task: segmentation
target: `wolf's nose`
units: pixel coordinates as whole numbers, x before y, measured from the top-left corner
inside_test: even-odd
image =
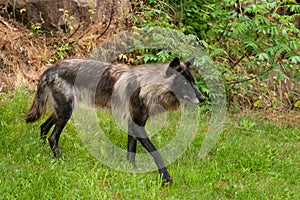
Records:
[[[206,98],[202,96],[203,97],[199,98],[199,100],[202,104],[204,102]]]

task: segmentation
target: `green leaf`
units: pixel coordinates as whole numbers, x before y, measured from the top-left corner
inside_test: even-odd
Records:
[[[295,64],[300,63],[300,56],[293,56],[289,58],[291,62]]]
[[[225,50],[220,48],[217,48],[213,50],[210,54],[211,57],[217,56],[224,55],[228,56],[228,54]]]
[[[270,60],[270,56],[266,53],[260,53],[256,55],[258,59],[263,61],[264,60],[269,61]]]
[[[277,76],[276,79],[278,81],[284,80],[284,79],[288,78],[285,74],[280,71],[279,71]]]
[[[157,55],[159,59],[159,61],[166,62],[169,58],[169,51],[163,50],[159,52],[158,51]]]
[[[263,102],[263,101],[264,100],[260,99],[256,101],[255,101],[253,105],[255,108],[260,108]]]
[[[255,41],[247,40],[249,41],[245,41],[245,47],[251,47],[255,49],[259,48],[258,47],[257,43]]]
[[[299,100],[294,103],[294,107],[299,108],[300,108],[300,100]]]

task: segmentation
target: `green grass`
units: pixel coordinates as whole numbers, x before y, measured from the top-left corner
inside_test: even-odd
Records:
[[[10,96],[1,94],[0,111],[0,199],[300,199],[300,130],[299,125],[293,124],[280,127],[273,123],[264,121],[258,114],[249,116],[239,115],[228,117],[225,128],[217,144],[209,154],[203,160],[198,158],[199,149],[203,140],[203,132],[206,127],[199,130],[199,134],[190,147],[177,161],[171,164],[168,168],[175,182],[172,186],[162,187],[157,172],[139,174],[116,171],[104,165],[90,154],[81,141],[75,129],[73,122],[68,123],[61,137],[60,144],[64,159],[58,160],[53,158],[49,145],[42,146],[39,137],[39,126],[42,120],[32,124],[25,124],[24,115],[30,106],[33,96],[25,90],[21,90]],[[110,132],[110,139],[120,147],[126,147],[126,135],[118,141],[118,136],[114,137],[113,133],[116,129],[117,135],[121,134],[111,123],[108,115],[104,114],[105,118],[102,123],[107,123],[106,131]],[[167,136],[154,136],[153,140],[155,144],[171,136],[174,128],[165,128],[161,131]],[[164,145],[163,142],[157,145]]]

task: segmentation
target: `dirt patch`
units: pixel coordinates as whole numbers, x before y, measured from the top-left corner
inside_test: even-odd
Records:
[[[6,92],[11,89],[17,86],[27,86],[27,84],[33,80],[37,79],[39,71],[43,69],[43,66],[47,63],[42,63],[42,55],[51,55],[49,48],[46,47],[46,42],[45,38],[41,37],[30,37],[30,31],[13,21],[7,21],[1,17],[0,20],[0,46],[1,50],[0,55],[0,92]]]
[[[84,58],[111,34],[116,33],[128,28],[123,22],[122,19],[115,20],[113,24],[109,22],[106,24],[99,25],[96,21],[87,27],[78,26],[76,29],[66,33],[61,31],[53,32],[43,32],[38,23],[29,27],[17,22],[13,17],[6,13],[1,13],[2,11],[0,13],[0,94],[3,93],[13,92],[16,87],[30,87],[34,86],[42,72],[51,65],[59,60],[69,58]],[[117,23],[121,24],[119,27]]]

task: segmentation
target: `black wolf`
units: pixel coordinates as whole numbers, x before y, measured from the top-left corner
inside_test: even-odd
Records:
[[[192,74],[191,69],[194,59],[184,62],[180,62],[179,58],[175,57],[169,65],[159,65],[154,67],[148,66],[131,68],[123,64],[109,64],[94,60],[74,59],[61,61],[55,64],[44,72],[40,78],[36,94],[32,105],[26,116],[26,122],[33,122],[39,119],[46,111],[47,103],[52,109],[52,114],[41,126],[41,137],[45,145],[47,133],[55,125],[54,129],[48,140],[55,157],[62,157],[58,147],[60,135],[67,122],[71,116],[75,105],[79,98],[77,94],[85,90],[87,94],[95,95],[93,104],[99,107],[108,107],[106,108],[122,111],[128,123],[128,148],[127,159],[134,164],[135,162],[137,139],[142,145],[152,156],[156,164],[164,182],[172,183],[173,181],[168,171],[160,154],[148,137],[145,130],[145,126],[150,114],[150,110],[155,110],[155,105],[159,105],[165,110],[170,110],[178,108],[183,100],[197,105],[205,100],[204,96],[201,93],[195,86],[195,80]],[[76,79],[80,72],[80,80],[76,82]]]

